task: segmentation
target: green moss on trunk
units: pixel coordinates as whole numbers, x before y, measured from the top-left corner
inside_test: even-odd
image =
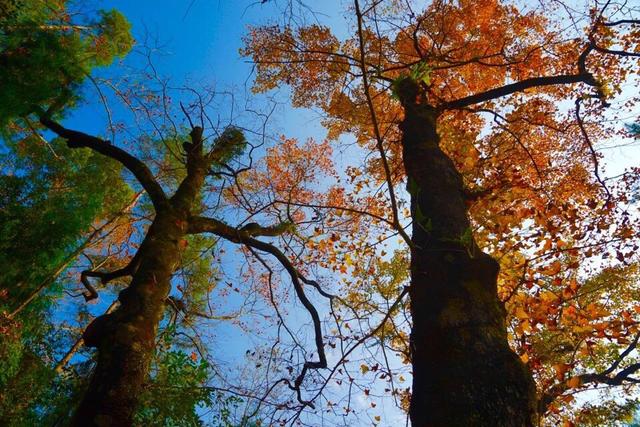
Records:
[[[504,309],[497,296],[497,276],[499,269],[497,262],[479,249],[469,232],[470,226],[464,199],[462,179],[451,160],[440,150],[437,129],[437,111],[431,107],[418,104],[416,88],[406,81],[406,87],[400,87],[399,97],[405,108],[405,118],[402,124],[404,165],[413,190],[411,194],[411,207],[414,218],[410,292],[413,322],[411,341],[413,369],[413,387],[410,414],[413,426],[531,426],[535,415],[535,387],[530,373],[508,345]],[[418,214],[430,219],[430,228],[423,227],[414,217]]]
[[[119,294],[120,308],[111,314],[97,318],[87,330],[84,337],[87,344],[98,348],[98,362],[90,384],[72,422],[73,426],[126,426],[131,425],[155,346],[156,332],[165,307],[164,302],[170,290],[170,279],[180,260],[180,241],[184,238],[185,230],[179,226],[184,223],[186,219],[171,212],[163,212],[157,215],[139,251],[139,267],[133,276],[130,286]]]

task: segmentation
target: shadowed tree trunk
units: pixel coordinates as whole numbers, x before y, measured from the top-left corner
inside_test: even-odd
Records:
[[[105,283],[117,277],[132,276],[130,285],[118,294],[119,306],[117,310],[98,317],[86,329],[82,337],[87,347],[96,347],[98,351],[97,364],[86,392],[72,420],[73,426],[126,426],[131,425],[155,346],[156,332],[165,307],[165,301],[170,291],[172,275],[179,265],[189,221],[198,205],[198,198],[209,167],[224,146],[224,140],[206,156],[203,152],[202,128],[194,127],[190,135],[192,141],[184,144],[187,160],[187,175],[171,198],[167,198],[163,190],[144,163],[123,150],[95,137],[63,127],[42,114],[41,123],[65,139],[71,148],[89,148],[120,162],[131,171],[149,195],[156,212],[155,217],[140,247],[126,268],[112,272],[86,271],[82,273],[82,281],[89,291],[86,295],[87,299],[97,298],[97,294],[87,279],[95,276]]]
[[[158,325],[164,312],[165,301],[170,291],[172,275],[179,266],[189,220],[193,212],[211,160],[203,154],[201,128],[195,127],[191,133],[191,143],[184,144],[187,151],[187,176],[171,199],[165,199],[156,194],[154,204],[156,215],[139,249],[129,265],[121,271],[110,274],[107,280],[120,275],[132,275],[131,284],[119,294],[119,308],[115,311],[96,318],[82,335],[86,346],[98,348],[97,365],[88,388],[72,422],[76,426],[122,426],[131,425],[153,353]],[[106,277],[98,275],[104,282]]]
[[[473,239],[465,203],[463,181],[454,164],[440,149],[437,129],[438,111],[426,104],[417,102],[418,87],[406,78],[399,92],[406,116],[401,124],[404,163],[408,179],[413,222],[410,295],[413,324],[411,343],[413,367],[413,387],[410,414],[413,427],[440,426],[531,426],[535,413],[536,397],[533,379],[524,365],[508,345],[505,321],[506,312],[497,295],[498,262],[480,250]]]
[[[566,383],[537,399],[533,376],[508,345],[506,312],[497,295],[498,263],[480,250],[473,237],[467,210],[464,183],[452,160],[441,149],[437,126],[445,111],[464,111],[464,115],[447,116],[447,127],[465,125],[467,113],[493,113],[497,133],[509,134],[522,146],[542,180],[536,159],[506,123],[523,123],[522,136],[530,135],[540,151],[556,154],[544,138],[575,138],[573,130],[578,129],[585,148],[591,156],[596,180],[608,196],[603,205],[609,210],[612,197],[598,171],[598,153],[590,141],[588,129],[597,122],[585,123],[580,113],[581,104],[597,100],[603,108],[614,94],[606,88],[613,81],[623,81],[627,75],[621,59],[639,56],[628,48],[636,43],[626,26],[639,24],[633,17],[608,22],[607,14],[618,14],[609,3],[594,8],[583,28],[584,37],[552,42],[556,36],[545,17],[507,2],[492,2],[488,9],[478,2],[428,2],[423,8],[413,2],[389,2],[353,0],[349,15],[355,15],[358,35],[346,36],[325,24],[256,27],[249,36],[242,53],[252,58],[258,70],[254,90],[263,93],[283,83],[290,87],[293,106],[318,107],[326,114],[331,137],[353,132],[362,146],[375,147],[379,156],[375,164],[376,179],[385,179],[391,217],[386,220],[411,249],[410,298],[413,324],[410,340],[414,382],[409,413],[413,426],[531,426],[553,400],[570,388]],[[403,159],[411,201],[412,237],[405,234],[394,189],[399,177],[392,145],[395,138],[396,97],[401,101],[404,116],[401,120]],[[621,384],[630,369],[624,369],[614,377],[609,376],[620,366],[618,361],[600,374],[580,376],[574,380]],[[575,101],[575,122],[546,103]],[[583,177],[561,184],[580,189]],[[602,60],[612,65],[610,76],[603,75]],[[523,25],[525,37],[513,34],[512,27]],[[527,176],[519,173],[512,176],[514,187],[519,186],[515,178]],[[491,184],[489,174],[477,184]],[[487,196],[495,189],[485,187]],[[478,120],[470,129],[482,126]],[[592,63],[597,73],[588,71]]]
[[[74,425],[92,425],[101,426],[130,425],[137,406],[137,399],[141,392],[155,344],[156,331],[164,310],[164,302],[170,290],[170,278],[180,262],[180,242],[185,234],[179,225],[185,216],[170,209],[158,213],[140,249],[139,264],[129,287],[119,294],[120,308],[113,313],[99,317],[88,327],[83,337],[86,345],[98,349],[97,365],[87,391],[74,419]]]

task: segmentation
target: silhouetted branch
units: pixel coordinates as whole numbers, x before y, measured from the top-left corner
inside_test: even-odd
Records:
[[[146,165],[141,161],[124,150],[110,144],[110,142],[78,131],[68,129],[56,122],[52,120],[44,114],[40,114],[40,123],[67,141],[67,145],[71,148],[89,148],[99,153],[118,161],[132,173],[148,194],[156,210],[162,209],[166,205],[167,199],[165,194],[162,188]]]

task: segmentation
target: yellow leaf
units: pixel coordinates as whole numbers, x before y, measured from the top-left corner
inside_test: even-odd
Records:
[[[369,369],[368,365],[364,364],[361,364],[360,368],[362,373],[362,374],[366,374],[369,370]]]
[[[528,315],[521,306],[516,309],[515,315],[518,319],[523,320],[528,319],[529,316]]]
[[[350,254],[345,254],[344,259],[346,264],[350,266],[353,265],[353,262],[351,258]]]
[[[543,303],[548,303],[546,304],[553,302],[557,299],[557,297],[553,292],[547,291],[542,291],[540,295],[540,299],[541,299]]]
[[[593,329],[594,328],[590,325],[586,325],[582,326],[577,326],[573,327],[573,331],[576,333],[587,333],[592,331]]]
[[[528,363],[529,359],[529,357],[527,353],[523,353],[525,354],[520,355],[520,357],[523,363]]]
[[[374,418],[376,422],[380,422],[381,421],[381,417],[379,415],[375,415],[377,416],[374,416]]]

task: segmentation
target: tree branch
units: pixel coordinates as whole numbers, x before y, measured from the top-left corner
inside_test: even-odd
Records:
[[[141,161],[124,150],[112,145],[107,141],[101,139],[78,131],[68,129],[56,122],[52,120],[45,114],[40,114],[40,123],[61,137],[67,140],[67,145],[71,148],[89,148],[101,154],[111,158],[119,162],[131,172],[142,186],[149,196],[153,204],[156,211],[160,210],[167,204],[167,198],[162,188],[146,165]]]
[[[575,112],[576,120],[582,135],[585,143],[588,147],[594,164],[594,171],[596,179],[601,186],[604,190],[607,196],[605,203],[606,206],[612,197],[610,192],[604,181],[601,177],[599,173],[599,163],[597,154],[590,139],[585,127],[584,122],[580,114],[581,104],[581,98],[577,98],[575,102],[576,107]]]
[[[101,272],[89,270],[85,270],[81,272],[81,281],[87,290],[83,295],[86,301],[90,301],[98,298],[98,293],[89,281],[89,277],[96,277],[100,279],[101,284],[106,284],[112,280],[121,277],[133,275],[137,269],[139,264],[139,257],[140,251],[139,249],[129,263],[123,268],[110,272]]]
[[[182,144],[186,157],[186,164],[187,174],[178,187],[175,193],[171,198],[173,205],[189,210],[193,202],[197,197],[205,180],[207,171],[209,166],[203,153],[203,128],[198,126],[194,126],[189,134],[191,142],[186,141]]]
[[[640,20],[628,19],[624,19],[620,20],[611,22],[602,22],[600,23],[604,26],[615,26],[625,24],[640,24]]]
[[[240,228],[235,228],[217,219],[199,216],[194,216],[189,219],[189,224],[187,230],[187,234],[196,234],[208,232],[219,236],[236,243],[244,243],[246,238],[260,236],[269,236],[273,237],[278,236],[293,230],[294,226],[291,222],[284,222],[270,226],[261,226],[256,223],[249,223]]]
[[[631,377],[631,375],[640,370],[640,363],[634,363],[621,370],[616,375],[610,376],[619,366],[624,359],[636,348],[640,337],[640,333],[638,333],[629,345],[616,359],[609,368],[600,373],[587,373],[579,375],[573,378],[578,378],[580,385],[591,383],[599,383],[614,386],[618,386],[624,383],[640,383],[640,379]],[[565,381],[551,388],[540,397],[538,404],[540,413],[544,414],[551,403],[566,391],[571,388]]]
[[[251,247],[271,254],[282,264],[289,274],[293,283],[296,294],[298,298],[309,313],[312,319],[314,327],[316,349],[318,353],[319,361],[306,361],[301,372],[295,380],[293,389],[298,391],[301,384],[304,379],[308,369],[319,369],[327,367],[327,363],[322,335],[321,323],[319,315],[315,307],[306,296],[298,272],[288,258],[277,248],[269,243],[263,242],[253,238],[249,238],[242,242]]]
[[[531,88],[564,84],[583,83],[597,87],[598,84],[590,73],[579,73],[581,74],[570,75],[548,76],[530,78],[525,80],[489,90],[481,93],[469,96],[445,103],[438,108],[442,110],[455,109],[459,109],[505,96],[515,93],[524,91]]]
[[[357,23],[360,57],[359,65],[362,72],[362,78],[364,91],[371,118],[376,144],[382,163],[389,194],[393,218],[393,226],[410,248],[413,244],[411,239],[405,231],[400,223],[398,209],[390,167],[387,158],[383,142],[384,142],[379,126],[372,98],[370,92],[370,87],[369,80],[367,76],[367,68],[364,42],[363,25],[363,14],[360,10],[359,0],[355,0],[355,8],[357,19]]]
[[[620,50],[615,50],[603,48],[598,46],[594,46],[594,50],[595,50],[601,53],[609,54],[628,57],[640,57],[640,53],[631,52]]]
[[[316,351],[317,349],[319,361],[306,361],[301,372],[295,380],[293,386],[288,386],[299,393],[299,388],[309,369],[319,369],[327,367],[327,361],[324,349],[320,317],[315,307],[305,294],[302,282],[312,284],[313,282],[301,276],[286,255],[272,244],[255,239],[254,236],[274,236],[282,234],[291,228],[291,223],[284,223],[269,227],[263,227],[255,223],[249,224],[239,229],[234,228],[222,222],[212,218],[198,217],[192,217],[189,221],[188,233],[192,234],[206,232],[213,233],[230,241],[247,245],[251,248],[269,253],[276,258],[290,275],[297,297],[311,316],[314,328]],[[307,405],[312,406],[310,402],[300,401]],[[323,295],[330,297],[330,295],[323,291]],[[320,290],[319,286],[316,282],[315,287]]]

